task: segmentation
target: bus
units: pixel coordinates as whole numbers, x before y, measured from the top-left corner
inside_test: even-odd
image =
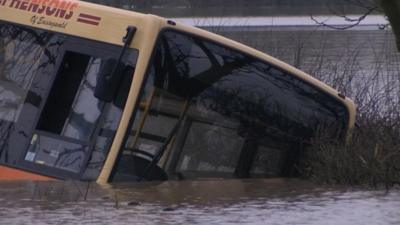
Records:
[[[262,178],[295,176],[300,158],[322,126],[329,129],[332,137],[344,139],[355,124],[355,106],[351,99],[311,76],[266,54],[234,41],[198,28],[189,26],[164,18],[73,0],[0,0],[0,180],[69,180],[94,181],[98,183],[226,178]]]

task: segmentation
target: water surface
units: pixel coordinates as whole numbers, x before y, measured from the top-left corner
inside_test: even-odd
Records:
[[[136,184],[132,183],[113,186],[100,186],[96,184],[69,182],[18,182],[0,184],[0,224],[132,224],[310,224],[380,224],[391,225],[400,224],[400,190],[394,189],[388,192],[384,190],[367,190],[339,187],[318,186],[310,183],[296,180],[291,180],[271,179],[273,180],[211,180]]]

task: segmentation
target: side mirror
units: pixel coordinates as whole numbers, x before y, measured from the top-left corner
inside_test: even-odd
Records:
[[[113,100],[122,77],[122,70],[123,66],[121,63],[117,66],[117,60],[113,59],[102,60],[100,67],[100,70],[97,78],[97,82],[94,93],[94,96],[99,99],[106,102],[110,102]]]
[[[125,107],[125,104],[128,96],[132,81],[135,68],[131,66],[125,66],[120,74],[121,74],[121,77],[119,85],[118,84],[115,97],[113,100],[114,105],[121,109]]]

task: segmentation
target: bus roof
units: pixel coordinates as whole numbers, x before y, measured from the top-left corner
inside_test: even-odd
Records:
[[[0,20],[11,22],[47,30],[68,34],[85,38],[113,44],[122,45],[122,37],[125,37],[127,26],[133,26],[142,32],[144,27],[150,27],[154,30],[155,27],[159,27],[161,17],[153,16],[115,8],[104,6],[86,2],[73,0],[0,0]],[[135,39],[140,38],[146,34],[139,32],[135,35]]]

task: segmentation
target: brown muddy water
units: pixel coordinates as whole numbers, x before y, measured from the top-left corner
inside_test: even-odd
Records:
[[[400,189],[393,189],[388,192],[384,190],[371,190],[337,187],[317,186],[307,182],[295,180],[267,179],[269,180],[217,180],[187,181],[156,183],[134,183],[111,186],[100,186],[96,184],[80,183],[70,181],[62,182],[0,182],[0,225],[19,224],[127,224],[258,224],[339,224],[343,225],[350,224],[396,225],[400,224]]]

